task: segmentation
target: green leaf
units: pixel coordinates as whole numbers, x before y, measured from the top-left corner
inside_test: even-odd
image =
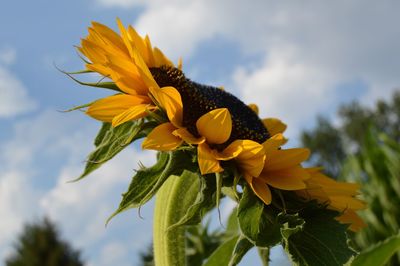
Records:
[[[102,81],[96,82],[83,82],[74,77],[72,74],[79,74],[86,73],[90,73],[91,71],[85,72],[87,71],[81,71],[73,73],[71,73],[58,69],[58,70],[66,75],[74,81],[81,85],[93,87],[102,88],[108,89],[120,92],[122,92],[114,82],[107,81],[105,82],[100,82]]]
[[[385,265],[396,252],[400,251],[400,234],[391,237],[385,240],[380,242],[368,249],[364,251],[355,258],[351,264],[353,266],[376,266]]]
[[[331,266],[344,265],[354,253],[347,245],[347,239],[346,235],[347,225],[340,224],[335,218],[338,213],[332,210],[309,208],[299,213],[299,219],[292,215],[282,230],[283,242],[283,246],[295,265],[313,265],[318,266],[322,265]],[[300,222],[303,218],[304,223]]]
[[[86,165],[84,171],[77,179],[73,180],[74,181],[80,180],[98,168],[103,164],[112,158],[121,151],[129,144],[133,141],[140,138],[144,137],[150,129],[154,127],[154,123],[148,122],[149,123],[144,123],[140,120],[132,122],[127,122],[119,126],[114,128],[108,123],[104,123],[95,139],[95,143],[96,149],[92,152],[88,156]]]
[[[237,207],[235,207],[232,211],[229,217],[228,218],[226,230],[226,233],[231,234],[237,234],[239,231],[239,227],[237,215]]]
[[[224,266],[229,264],[231,258],[239,236],[234,236],[219,246],[211,255],[203,266]]]
[[[191,193],[196,196],[191,206],[187,210],[184,216],[175,224],[172,227],[183,225],[195,225],[201,222],[205,214],[215,206],[216,189],[215,179],[203,176],[198,173],[190,173],[198,178],[193,181],[193,190],[186,192]]]
[[[273,212],[272,208],[268,208],[263,202],[258,199],[250,189],[246,186],[239,203],[238,210],[238,219],[240,228],[243,234],[255,245],[259,247],[270,247],[279,243],[281,239],[280,229],[281,225],[276,218],[278,214]]]
[[[172,175],[180,176],[186,170],[190,170],[194,167],[189,152],[177,150],[172,152],[165,152],[159,153],[158,160],[155,165],[149,168],[145,168],[138,170],[136,174],[133,178],[127,192],[122,195],[122,200],[117,210],[110,217],[107,222],[116,215],[131,208],[136,208],[141,206],[153,197],[166,180]],[[189,173],[185,174],[189,176]],[[193,175],[191,175],[192,179]]]
[[[231,257],[231,259],[229,262],[229,266],[234,266],[238,264],[246,253],[253,247],[253,245],[245,236],[241,235],[237,241]]]

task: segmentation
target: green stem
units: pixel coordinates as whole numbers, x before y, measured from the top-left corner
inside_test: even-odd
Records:
[[[156,199],[154,215],[153,236],[155,266],[185,266],[185,230],[184,226],[177,226],[170,229],[170,226],[178,222],[181,217],[183,216],[190,205],[188,205],[192,202],[187,200],[188,196],[186,193],[190,193],[196,195],[196,193],[191,193],[190,188],[193,187],[193,182],[188,179],[177,176],[170,176],[156,194]]]

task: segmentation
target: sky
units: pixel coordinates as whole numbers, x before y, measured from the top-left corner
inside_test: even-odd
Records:
[[[86,179],[75,183],[66,183],[82,172],[86,155],[91,151],[93,139],[100,125],[80,112],[64,113],[59,111],[105,96],[106,92],[78,85],[58,71],[56,67],[69,71],[80,70],[84,67],[74,48],[86,34],[91,21],[97,21],[116,29],[116,16],[126,24],[131,24],[142,34],[148,33],[153,43],[175,62],[183,57],[183,69],[189,79],[215,86],[223,86],[247,103],[258,103],[261,117],[278,117],[288,124],[289,145],[297,144],[300,131],[312,127],[318,114],[335,120],[335,110],[342,104],[357,100],[370,106],[379,98],[389,99],[392,92],[400,87],[400,22],[398,1],[303,1],[175,0],[82,0],[58,1],[44,0],[28,1],[16,0],[3,2],[0,12],[0,264],[12,251],[12,246],[24,223],[35,221],[46,215],[58,224],[63,237],[74,246],[83,250],[83,258],[89,266],[134,265],[138,264],[138,255],[151,241],[152,202],[142,209],[142,220],[134,210],[119,215],[105,228],[104,222],[118,205],[121,193],[125,191],[139,162],[150,166],[155,160],[154,153],[141,150],[139,145],[133,145]],[[273,252],[273,265],[282,265],[283,261],[280,249]],[[254,252],[245,258],[241,265],[257,265]]]

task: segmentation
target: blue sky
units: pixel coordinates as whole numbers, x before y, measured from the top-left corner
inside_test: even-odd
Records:
[[[95,89],[78,86],[55,68],[54,64],[65,70],[80,70],[83,66],[74,48],[86,34],[86,30],[93,19],[116,29],[115,18],[119,17],[126,24],[133,24],[141,34],[148,33],[154,45],[159,47],[175,62],[182,56],[186,75],[199,82],[225,87],[248,103],[258,103],[262,117],[272,116],[282,118],[289,126],[290,145],[294,145],[301,129],[312,127],[318,113],[335,120],[335,110],[339,105],[356,99],[366,104],[372,104],[379,98],[388,98],[400,84],[400,54],[399,1],[338,1],[332,2],[312,1],[304,2],[246,1],[113,0],[55,1],[46,0],[28,1],[15,0],[4,3],[0,12],[0,215],[0,261],[10,253],[12,242],[24,223],[47,215],[59,224],[64,237],[83,250],[88,265],[133,265],[137,260],[137,255],[151,239],[151,204],[143,209],[144,221],[133,211],[120,215],[105,229],[104,221],[117,205],[139,161],[149,165],[154,161],[154,153],[141,151],[138,146],[130,147],[101,170],[81,182],[71,184],[66,182],[79,174],[99,124],[79,112],[65,114],[58,111],[102,97],[105,93]]]

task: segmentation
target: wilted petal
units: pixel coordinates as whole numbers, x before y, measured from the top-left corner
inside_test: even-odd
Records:
[[[231,116],[227,108],[218,108],[220,109],[215,109],[205,114],[198,119],[196,123],[197,129],[200,135],[205,137],[209,143],[214,144],[221,144],[225,142],[229,139],[231,133],[232,127],[232,123]]]
[[[170,123],[163,123],[152,130],[142,144],[142,149],[151,149],[161,151],[169,151],[174,150],[182,144],[182,139],[173,135],[172,133],[176,128]]]

